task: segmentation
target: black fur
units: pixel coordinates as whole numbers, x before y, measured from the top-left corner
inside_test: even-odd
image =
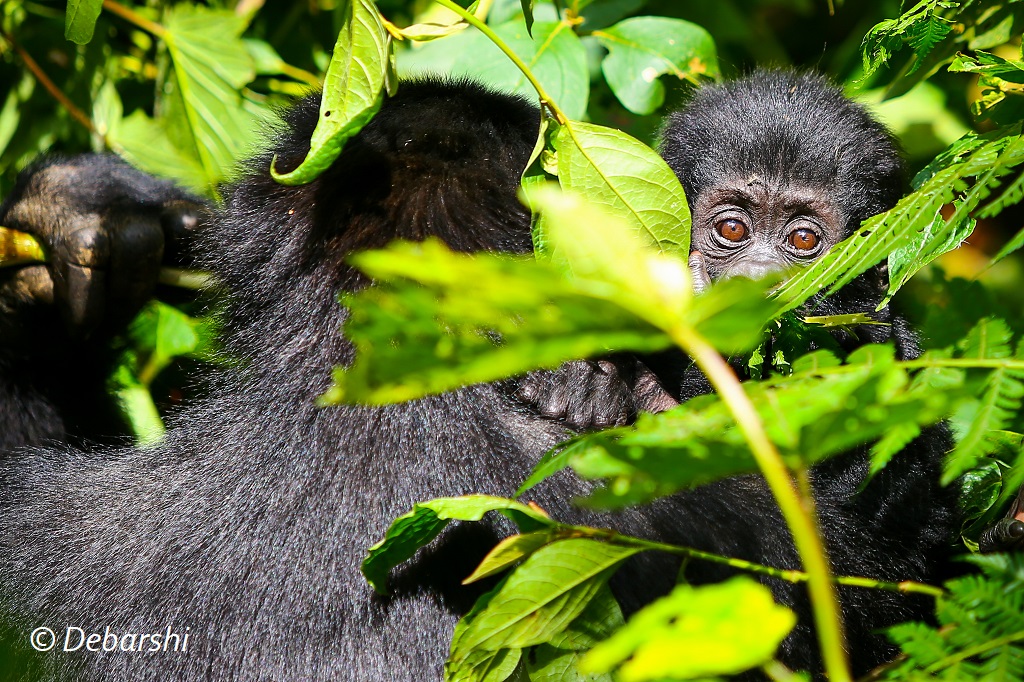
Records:
[[[317,116],[316,101],[307,99],[288,114],[286,127],[231,193],[227,207],[199,248],[230,294],[227,348],[240,361],[211,380],[211,397],[174,415],[166,441],[153,449],[30,448],[0,457],[0,608],[14,614],[13,631],[26,634],[39,625],[140,632],[190,628],[188,654],[46,654],[40,658],[51,677],[82,665],[86,679],[137,682],[179,680],[426,680],[439,678],[453,623],[479,592],[457,584],[505,528],[460,525],[396,576],[392,597],[375,598],[357,570],[366,548],[378,539],[392,519],[423,499],[473,492],[510,495],[543,452],[567,435],[563,427],[515,404],[497,386],[483,385],[394,407],[317,409],[312,401],[327,387],[331,366],[351,360],[351,348],[338,331],[345,318],[335,293],[367,283],[342,261],[353,249],[380,246],[395,238],[441,237],[460,250],[529,251],[529,217],[514,195],[537,131],[537,111],[522,101],[468,83],[407,82],[321,178],[306,187],[284,187],[265,173],[273,152],[284,170],[301,160]],[[822,523],[837,571],[898,579],[927,579],[946,530],[945,507],[936,507],[935,445],[910,449],[857,496],[865,471],[863,454],[851,454],[814,470]],[[729,480],[612,517],[581,512],[568,505],[587,486],[563,474],[530,494],[557,518],[595,524],[785,567],[799,565],[785,526],[762,481],[755,476]],[[886,593],[844,590],[855,664],[860,671],[891,654],[870,631],[924,611],[922,604]],[[670,588],[673,570],[644,556],[613,586],[627,610]],[[805,616],[783,651],[783,660],[796,667],[819,667],[803,589],[772,584],[777,596]],[[774,100],[773,81],[746,91],[754,109]],[[721,577],[719,569],[693,564],[690,571],[698,581]],[[20,428],[31,418],[6,409],[3,428]]]

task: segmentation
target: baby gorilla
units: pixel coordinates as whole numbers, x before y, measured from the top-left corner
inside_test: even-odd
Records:
[[[188,652],[147,655],[125,652],[41,655],[38,665],[46,680],[73,674],[82,679],[133,682],[180,680],[426,680],[439,678],[455,619],[471,605],[480,589],[458,584],[506,529],[499,525],[459,525],[394,577],[391,597],[374,597],[358,570],[366,548],[417,500],[475,492],[510,495],[543,452],[568,434],[564,427],[515,402],[497,385],[472,386],[453,393],[384,408],[316,408],[313,401],[328,386],[331,366],[352,361],[352,347],[338,332],[346,316],[335,295],[368,284],[344,259],[352,250],[379,247],[396,238],[439,237],[458,250],[529,251],[529,215],[514,198],[537,132],[537,110],[520,100],[469,84],[428,80],[404,84],[320,179],[301,188],[277,185],[267,173],[273,154],[284,171],[305,157],[319,102],[307,99],[287,114],[286,127],[230,194],[229,203],[203,237],[201,266],[213,269],[230,296],[224,343],[236,361],[211,381],[209,398],[174,415],[165,442],[149,449],[10,446],[0,461],[0,610],[12,615],[12,630],[26,635],[40,625],[88,632],[189,633]],[[832,241],[896,199],[900,165],[885,132],[831,88],[815,77],[760,73],[734,84],[701,90],[690,109],[666,128],[665,154],[691,195],[698,232],[711,226],[719,236],[697,235],[709,277],[719,276],[716,240],[747,242],[800,218],[797,229]],[[937,485],[942,436],[931,432],[910,446],[860,491],[868,466],[862,449],[814,468],[813,484],[834,570],[892,580],[933,580],[946,548],[952,501]],[[763,481],[755,475],[727,480],[613,516],[575,510],[569,503],[589,486],[564,474],[530,493],[551,515],[786,568],[800,567],[788,531]],[[928,612],[928,603],[878,591],[843,591],[852,657],[859,672],[893,654],[874,630]],[[622,419],[618,395],[629,393],[632,407],[670,402],[652,394],[652,373],[630,360],[626,392],[573,374],[550,414],[565,414],[569,405],[595,424]],[[776,598],[798,610],[802,620],[779,654],[793,668],[820,669],[804,588],[771,582]],[[612,586],[628,611],[671,587],[673,569],[641,555]],[[35,415],[20,400],[27,378],[0,361],[0,427],[20,434]],[[0,210],[0,224],[32,231],[31,221],[10,224],[20,202],[39,199],[31,176]],[[687,574],[695,580],[718,580],[726,573],[719,567],[693,564]],[[658,378],[677,397],[686,393],[681,371]],[[101,186],[142,181],[99,171],[91,180]],[[872,278],[864,278],[864,304],[879,300]],[[842,120],[877,144],[843,136]],[[0,313],[22,315],[13,304]],[[181,198],[167,189],[168,204]]]

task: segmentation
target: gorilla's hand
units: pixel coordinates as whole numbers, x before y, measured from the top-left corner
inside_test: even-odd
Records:
[[[68,159],[50,158],[25,170],[0,208],[0,226],[34,235],[43,245],[47,263],[0,269],[0,344],[32,344],[36,335],[60,333],[79,340],[118,327],[132,317],[152,293],[164,258],[179,259],[188,236],[209,214],[208,206],[168,183],[143,174],[113,156],[84,155]]]
[[[1018,492],[1007,514],[994,525],[983,532],[979,539],[979,548],[981,552],[986,553],[1004,551],[1024,551],[1024,486]]]
[[[562,421],[573,430],[590,430],[624,425],[633,421],[638,411],[658,412],[673,406],[677,403],[665,392],[652,372],[634,356],[618,355],[607,359],[574,361],[566,363],[555,370],[532,372],[511,382],[511,395],[520,402],[531,407],[544,417]]]

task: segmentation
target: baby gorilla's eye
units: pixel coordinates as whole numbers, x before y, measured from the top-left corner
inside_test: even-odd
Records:
[[[730,218],[718,221],[715,225],[718,234],[725,239],[731,242],[739,242],[747,238],[748,231],[747,226],[739,220]]]
[[[813,231],[806,228],[799,228],[790,233],[788,240],[790,245],[795,249],[799,251],[809,252],[814,250],[819,245],[819,236]]]

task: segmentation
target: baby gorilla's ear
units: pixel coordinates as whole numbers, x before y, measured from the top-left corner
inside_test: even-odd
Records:
[[[0,211],[0,226],[32,235],[42,244],[47,262],[0,270],[0,309],[14,313],[32,311],[32,316],[50,316],[40,310],[49,308],[53,316],[59,316],[69,337],[81,339],[117,328],[132,318],[152,293],[167,253],[171,252],[178,263],[187,261],[188,243],[199,226],[211,218],[211,207],[170,184],[151,178],[112,156],[88,155],[64,159],[50,159],[23,172]]]

